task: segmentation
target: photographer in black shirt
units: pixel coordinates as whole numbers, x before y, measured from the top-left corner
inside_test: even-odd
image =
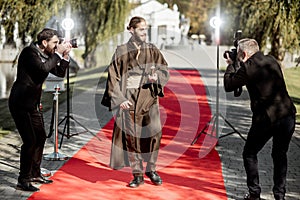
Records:
[[[253,113],[252,122],[244,148],[243,153],[244,166],[247,174],[247,185],[250,192],[243,198],[246,200],[260,200],[261,188],[259,184],[258,162],[257,155],[271,137],[273,139],[272,154],[274,169],[273,179],[274,183],[273,190],[275,200],[283,200],[285,197],[286,187],[287,161],[287,153],[290,141],[295,128],[295,117],[296,109],[287,91],[282,71],[280,65],[272,56],[266,55],[259,51],[259,47],[257,43],[254,39],[243,39],[238,42],[237,54],[237,58],[240,62],[240,67],[236,72],[234,68],[232,60],[228,55],[226,62],[229,64],[224,75],[224,86],[226,92],[231,92],[242,86],[246,86],[251,100],[251,109]]]
[[[42,86],[49,73],[53,74],[60,77],[64,77],[66,70],[69,65],[69,55],[72,45],[68,42],[59,43],[59,35],[56,30],[45,28],[38,34],[36,43],[32,43],[23,49],[18,59],[17,74],[17,78],[12,87],[9,99],[9,108],[23,143],[21,147],[20,160],[20,172],[19,174],[17,188],[27,191],[38,191],[39,189],[31,184],[31,182],[38,182],[44,184],[53,182],[44,178],[41,174],[40,168],[43,152],[44,145],[46,140],[46,133],[44,127],[42,112],[40,112],[39,107],[42,91]]]

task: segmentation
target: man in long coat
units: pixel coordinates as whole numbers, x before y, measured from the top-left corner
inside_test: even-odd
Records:
[[[164,97],[163,89],[169,78],[167,63],[159,50],[152,44],[145,42],[147,29],[146,21],[140,17],[133,17],[129,24],[128,29],[132,35],[128,43],[118,46],[108,69],[108,76],[105,94],[102,100],[102,104],[106,106],[111,110],[116,112],[116,116],[113,133],[111,155],[110,166],[114,169],[120,169],[126,166],[130,165],[134,178],[129,184],[130,187],[137,187],[144,182],[142,161],[147,161],[146,174],[154,184],[159,185],[163,183],[156,171],[156,165],[162,132],[160,118],[158,97]]]

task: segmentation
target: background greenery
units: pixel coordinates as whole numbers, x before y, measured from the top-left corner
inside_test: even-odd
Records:
[[[287,87],[288,90],[290,95],[292,98],[296,106],[297,111],[296,120],[297,118],[297,123],[300,123],[300,86],[299,82],[300,74],[300,67],[297,67],[293,68],[289,68],[284,70],[284,74]]]
[[[209,19],[216,15],[216,10],[219,5],[220,7],[220,16],[222,23],[220,30],[221,34],[221,45],[232,45],[234,33],[238,30],[242,30],[243,34],[243,37],[250,37],[256,39],[263,50],[267,50],[277,59],[281,61],[284,59],[286,51],[295,53],[294,52],[300,49],[300,0],[236,0],[232,1],[226,0],[159,0],[160,2],[165,3],[172,7],[175,2],[178,5],[179,9],[185,16],[191,20],[191,26],[189,34],[205,34],[209,41],[211,38],[211,34],[213,31],[209,24]]]
[[[84,60],[84,65],[86,68],[95,66],[95,51],[98,44],[109,37],[123,30],[124,25],[127,14],[130,10],[130,6],[127,0],[92,0],[88,1],[82,0],[25,0],[21,1],[13,0],[0,0],[0,25],[4,28],[6,40],[5,46],[16,46],[16,42],[14,39],[14,32],[16,28],[16,23],[18,24],[17,29],[18,37],[21,43],[21,47],[27,45],[32,39],[35,39],[37,34],[47,23],[55,28],[59,30],[63,30],[61,26],[62,19],[66,17],[66,9],[69,4],[71,7],[71,14],[73,19],[76,20],[76,25],[72,31],[72,37],[78,37],[83,38],[84,44],[84,53],[81,55]]]
[[[157,0],[163,3],[167,3],[171,9],[176,2],[181,14],[190,19],[191,24],[189,35],[194,34],[205,34],[209,41],[213,31],[209,24],[209,19],[216,15],[216,9],[220,6],[220,17],[223,22],[221,29],[221,44],[228,45],[232,45],[234,33],[238,30],[243,30],[243,37],[251,37],[256,39],[263,50],[266,49],[276,58],[282,62],[286,51],[293,52],[300,49],[299,43],[300,31],[300,0],[236,0],[232,1],[222,0]],[[71,5],[73,18],[76,19],[76,26],[72,31],[73,35],[83,37],[85,49],[82,55],[85,67],[90,67],[94,66],[94,56],[97,45],[111,36],[124,30],[124,24],[127,16],[131,9],[140,4],[130,4],[128,0],[92,0],[88,1],[82,0],[62,0],[58,1],[48,0],[25,0],[21,1],[11,0],[0,1],[0,24],[5,30],[8,45],[14,45],[14,37],[13,35],[16,23],[18,23],[18,36],[21,40],[22,44],[25,45],[30,42],[30,38],[34,38],[50,19],[54,19],[60,21],[65,17],[65,12],[67,4]]]

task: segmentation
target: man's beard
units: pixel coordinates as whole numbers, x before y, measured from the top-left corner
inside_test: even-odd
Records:
[[[147,41],[144,41],[147,39],[143,39],[143,41],[140,36],[136,35],[134,35],[135,40],[139,43],[143,43]]]
[[[44,53],[49,56],[53,55],[55,53],[55,49],[52,49],[48,47],[50,46],[46,46],[44,50]]]

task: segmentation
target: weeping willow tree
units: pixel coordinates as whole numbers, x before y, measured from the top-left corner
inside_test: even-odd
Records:
[[[5,31],[6,45],[16,46],[15,42],[14,33],[17,29],[18,34],[17,36],[23,46],[27,44],[34,38],[36,38],[37,33],[40,31],[53,16],[62,16],[66,13],[64,11],[67,3],[71,5],[72,11],[76,17],[76,22],[81,23],[80,31],[84,40],[85,50],[82,56],[85,61],[85,66],[88,67],[91,65],[90,60],[92,60],[94,52],[98,44],[114,33],[120,32],[123,28],[126,17],[125,18],[128,8],[128,0],[92,0],[88,1],[82,0],[62,0],[58,1],[48,0],[25,0],[21,1],[17,0],[0,0],[0,23],[4,30]]]
[[[3,1],[0,1],[0,24],[3,28],[5,32],[5,36],[6,40],[5,44],[15,46],[14,32],[17,31],[18,33],[17,37],[20,39],[22,44],[24,45],[28,42],[27,39],[35,37],[37,33],[45,24],[49,20],[50,16],[55,15],[63,5],[63,1],[43,0],[26,0],[22,1],[14,0],[7,0]]]
[[[81,27],[80,32],[84,34],[85,51],[82,56],[85,61],[85,67],[94,66],[94,55],[97,45],[109,37],[123,30],[127,12],[129,11],[128,6],[129,8],[128,0],[98,0],[88,1],[88,3],[85,1],[71,0],[72,8],[72,12],[77,16],[76,20],[77,20]]]
[[[236,0],[234,1],[223,1],[222,6],[228,21],[230,19],[235,23],[231,25],[235,30],[242,29],[244,37],[250,37],[256,39],[262,48],[265,49],[267,45],[270,45],[270,54],[274,56],[278,60],[283,61],[286,51],[292,52],[299,49],[300,35],[300,0]]]

